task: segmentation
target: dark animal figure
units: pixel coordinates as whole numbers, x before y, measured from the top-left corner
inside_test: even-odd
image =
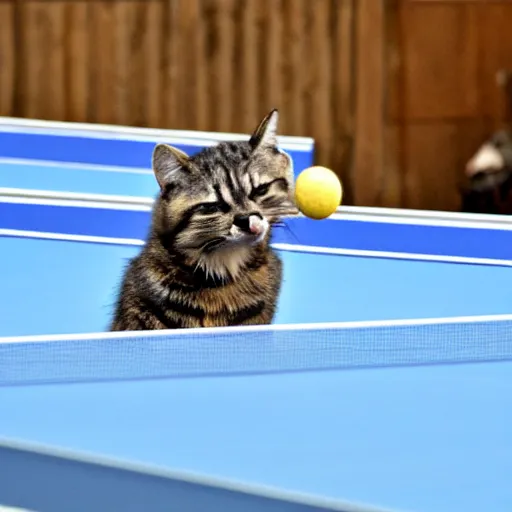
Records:
[[[484,213],[508,215],[512,214],[512,137],[508,131],[504,130],[497,132],[479,148],[475,155],[471,158],[466,167],[467,184],[462,193],[462,211],[472,213]]]
[[[471,213],[496,214],[508,215],[512,214],[512,135],[510,129],[510,122],[512,118],[512,72],[505,70],[500,70],[496,76],[497,84],[503,91],[506,108],[505,117],[506,121],[502,129],[498,130],[486,141],[480,147],[467,164],[465,169],[466,183],[462,190],[462,198],[461,211]]]

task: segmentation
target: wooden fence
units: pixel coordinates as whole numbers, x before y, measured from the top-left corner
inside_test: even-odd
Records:
[[[318,157],[321,162],[340,168],[351,124],[352,32],[353,0],[73,0],[2,0],[0,4],[0,114],[35,118],[183,129],[244,132],[251,130],[266,112],[275,106],[282,110],[282,134],[314,136],[318,141]]]
[[[499,70],[512,68],[512,2],[507,0],[396,0],[387,2],[386,21],[386,76],[384,82],[387,92],[384,120],[385,165],[373,169],[377,176],[368,183],[381,183],[368,192],[367,201],[416,208],[456,210],[460,206],[458,189],[462,179],[465,164],[475,150],[503,121],[507,110],[504,91],[497,85],[496,75]]]
[[[240,132],[248,132],[267,110],[276,106],[282,110],[282,134],[314,136],[317,143],[317,162],[333,167],[344,179],[348,203],[419,208],[458,209],[457,185],[465,161],[500,117],[499,92],[493,81],[496,69],[512,65],[512,4],[503,0],[211,0],[0,0],[0,115],[166,128]]]

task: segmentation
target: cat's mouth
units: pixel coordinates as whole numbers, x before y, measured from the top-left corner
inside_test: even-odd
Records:
[[[251,215],[247,216],[240,216],[236,218],[228,233],[224,236],[215,237],[202,246],[202,253],[210,253],[221,248],[234,247],[242,245],[249,246],[257,245],[265,239],[269,229],[269,221],[260,215]]]
[[[260,214],[252,214],[250,215],[243,215],[235,217],[233,224],[230,229],[228,239],[231,243],[248,243],[253,244],[261,242],[267,234],[269,227],[269,221]]]

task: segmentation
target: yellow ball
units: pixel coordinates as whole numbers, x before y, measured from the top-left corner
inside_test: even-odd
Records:
[[[312,166],[301,172],[297,178],[295,184],[295,199],[298,209],[306,216],[318,220],[326,218],[333,214],[341,203],[343,194],[342,185],[336,174],[331,170],[325,167],[319,166]]]

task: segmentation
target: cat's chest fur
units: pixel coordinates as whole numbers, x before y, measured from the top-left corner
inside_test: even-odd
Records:
[[[178,328],[211,327],[266,324],[271,323],[276,309],[281,282],[281,261],[273,251],[269,249],[265,253],[241,270],[234,279],[224,280],[213,277],[198,277],[197,273],[185,272],[177,266],[167,265],[146,253],[141,257],[134,260],[127,273],[112,328],[114,330],[144,330]]]
[[[275,278],[276,278],[269,264],[253,270],[246,270],[233,281],[222,286],[205,288],[190,293],[190,300],[196,303],[205,313],[202,317],[190,320],[199,326],[206,327],[215,327],[229,325],[238,325],[246,323],[252,323],[255,317],[268,316],[270,311],[274,309],[277,298]]]

